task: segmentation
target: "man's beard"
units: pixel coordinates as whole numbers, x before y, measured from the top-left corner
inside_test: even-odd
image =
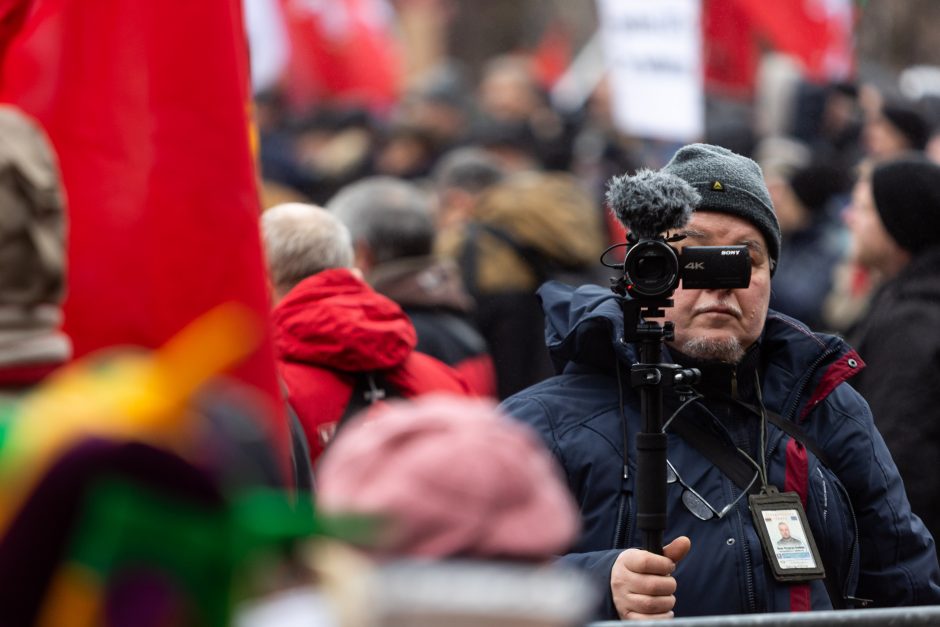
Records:
[[[718,338],[696,337],[688,340],[681,346],[681,351],[690,357],[704,361],[715,361],[730,364],[738,364],[744,356],[745,351],[737,337],[732,337]]]

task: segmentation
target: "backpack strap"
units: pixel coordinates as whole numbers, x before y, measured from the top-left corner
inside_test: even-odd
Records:
[[[301,422],[290,400],[290,396],[286,384],[282,378],[278,376],[278,382],[287,415],[291,452],[291,462],[294,484],[296,489],[309,495],[313,493],[313,470],[311,465],[309,444]]]
[[[307,495],[312,495],[314,490],[313,481],[313,471],[310,459],[309,445],[301,423],[290,401],[286,399],[285,403],[288,420],[291,447],[292,467],[294,478],[294,484],[297,490]]]
[[[401,391],[389,382],[382,371],[365,371],[363,372],[350,373],[354,380],[353,389],[348,403],[342,415],[337,423],[337,431],[353,416],[380,401],[402,397]]]

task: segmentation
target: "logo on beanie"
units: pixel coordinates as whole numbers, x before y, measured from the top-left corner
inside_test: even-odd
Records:
[[[711,190],[714,191],[719,191],[723,192],[725,191],[725,187],[723,185],[719,180],[715,180],[711,185]]]

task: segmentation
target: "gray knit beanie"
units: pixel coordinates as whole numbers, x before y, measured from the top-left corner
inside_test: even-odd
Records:
[[[682,147],[662,170],[685,180],[701,194],[701,200],[696,209],[730,214],[749,221],[762,233],[766,241],[773,270],[779,257],[781,241],[780,228],[775,215],[771,199],[760,168],[756,162],[720,146],[704,144],[693,144]]]

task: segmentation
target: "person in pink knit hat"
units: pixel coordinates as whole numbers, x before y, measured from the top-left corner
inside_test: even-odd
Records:
[[[500,559],[533,562],[544,561],[570,547],[580,529],[577,509],[564,483],[558,466],[528,426],[506,419],[491,401],[430,394],[410,402],[389,402],[353,420],[323,457],[317,475],[317,507],[326,514],[363,514],[377,516],[386,522],[372,554],[380,557]]]

